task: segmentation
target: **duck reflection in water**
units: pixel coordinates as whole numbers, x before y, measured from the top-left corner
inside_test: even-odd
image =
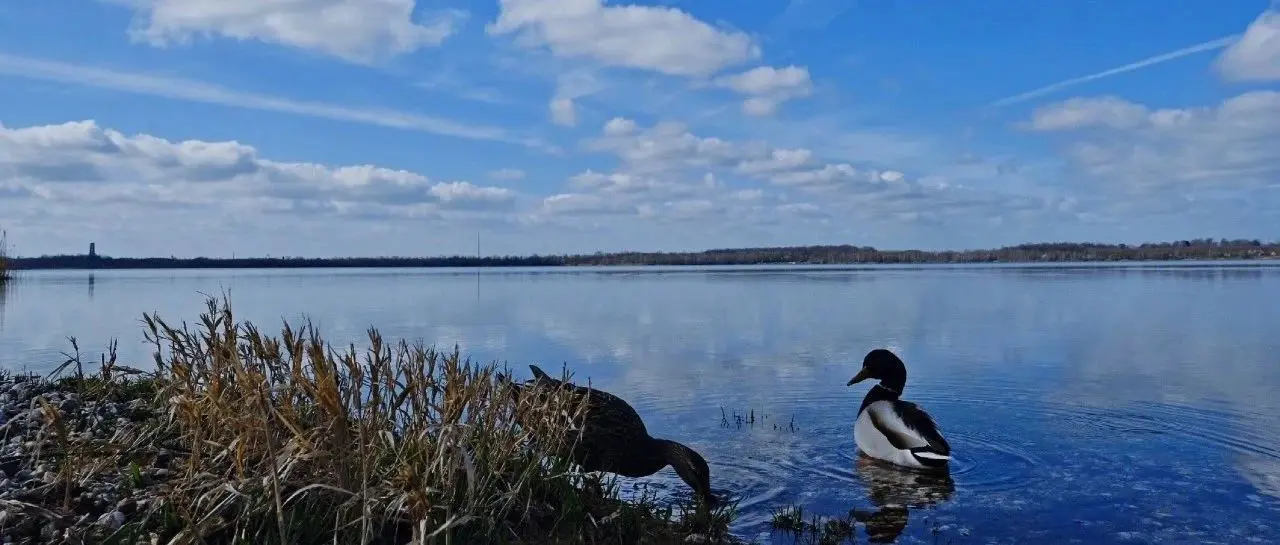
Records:
[[[867,487],[869,500],[875,506],[875,510],[852,509],[849,514],[858,522],[864,524],[869,541],[873,543],[892,543],[902,534],[908,523],[910,509],[928,508],[951,499],[955,490],[955,483],[948,472],[931,472],[906,470],[859,454],[855,462],[855,472],[862,483]]]

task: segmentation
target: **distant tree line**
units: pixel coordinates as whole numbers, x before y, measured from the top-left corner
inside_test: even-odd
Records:
[[[1274,259],[1280,257],[1280,242],[1262,242],[1257,240],[1196,239],[1135,245],[1090,243],[1032,243],[994,249],[949,251],[881,250],[867,246],[841,245],[718,249],[695,252],[627,252],[568,255],[495,256],[385,257],[312,258],[294,257],[224,258],[117,258],[104,256],[66,255],[14,258],[8,260],[14,269],[153,269],[176,268],[278,268],[357,267],[380,268],[407,267],[506,267],[557,266],[654,265],[843,264],[1009,263]]]

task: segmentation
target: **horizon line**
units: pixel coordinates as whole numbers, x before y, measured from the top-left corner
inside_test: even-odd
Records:
[[[331,261],[380,259],[391,260],[470,259],[479,260],[500,260],[513,258],[556,257],[573,257],[612,256],[630,254],[700,254],[731,251],[757,251],[832,248],[853,248],[858,250],[885,253],[918,252],[927,253],[955,253],[978,252],[1018,249],[1029,246],[1056,245],[1071,245],[1133,249],[1139,249],[1145,245],[1168,246],[1186,242],[1208,241],[1215,244],[1225,240],[1229,243],[1248,243],[1257,242],[1260,247],[1280,246],[1280,239],[1268,241],[1258,238],[1224,238],[1201,237],[1130,243],[1126,242],[1114,242],[1058,240],[1033,241],[990,247],[941,249],[900,248],[884,248],[850,243],[729,247],[710,247],[699,250],[598,250],[573,253],[537,253],[482,256],[461,254],[409,255],[360,255],[323,257],[313,256],[273,256],[269,255],[220,257],[206,256],[181,257],[149,256],[110,256],[98,253],[92,257],[96,259],[119,260],[208,261],[311,260]],[[64,253],[20,256],[13,255],[0,257],[12,261],[39,259],[90,257],[89,253]]]

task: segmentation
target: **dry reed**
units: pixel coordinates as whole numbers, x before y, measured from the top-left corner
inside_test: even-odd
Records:
[[[96,377],[86,377],[75,355],[76,376],[63,379],[147,396],[150,416],[136,426],[114,431],[108,448],[93,449],[99,457],[112,456],[113,468],[131,486],[152,486],[156,497],[108,538],[108,542],[193,543],[675,543],[697,533],[704,542],[726,541],[732,505],[709,512],[659,504],[649,497],[623,502],[615,484],[575,471],[563,458],[547,455],[573,443],[572,417],[584,408],[562,395],[516,397],[495,364],[481,365],[417,344],[385,342],[375,329],[368,329],[368,349],[330,346],[309,323],[296,328],[286,322],[278,339],[264,334],[253,324],[236,322],[227,298],[210,298],[197,326],[173,326],[153,314],[144,318],[147,342],[154,346],[155,373],[142,382],[121,373],[111,357]],[[68,489],[83,474],[68,470],[59,476]],[[76,448],[76,464],[87,464],[90,451]],[[54,430],[59,438],[76,431]]]

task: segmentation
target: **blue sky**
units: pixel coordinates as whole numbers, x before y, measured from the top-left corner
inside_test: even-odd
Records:
[[[19,255],[83,251],[91,239],[108,255],[429,255],[473,252],[478,232],[486,254],[696,249],[731,246],[850,243],[887,248],[971,248],[1050,240],[1142,241],[1203,237],[1280,238],[1280,4],[1268,0],[1106,1],[877,2],[823,0],[623,3],[594,0],[514,0],[419,2],[412,0],[18,0],[0,3],[0,221]]]

